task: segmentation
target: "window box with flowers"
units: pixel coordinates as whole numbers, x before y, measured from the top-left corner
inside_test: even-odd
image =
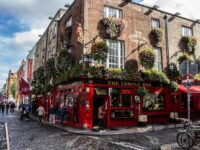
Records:
[[[126,26],[126,22],[122,19],[109,17],[104,17],[102,20],[102,22],[105,28],[105,32],[109,37],[109,38],[113,39],[117,39],[119,36],[120,38],[121,32],[122,34]]]
[[[183,36],[180,41],[181,46],[182,50],[190,55],[194,55],[195,51],[195,47],[197,43],[197,39],[195,37],[191,36]]]
[[[150,33],[150,40],[152,45],[156,45],[160,42],[162,41],[163,34],[163,30],[160,28],[157,28],[153,29]]]

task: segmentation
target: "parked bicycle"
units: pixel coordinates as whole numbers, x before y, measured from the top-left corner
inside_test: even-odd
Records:
[[[185,129],[182,132],[178,133],[176,139],[179,146],[184,149],[189,149],[193,147],[195,145],[199,145],[200,143],[200,126],[196,125],[192,125],[190,122],[189,124],[185,125],[184,126]]]

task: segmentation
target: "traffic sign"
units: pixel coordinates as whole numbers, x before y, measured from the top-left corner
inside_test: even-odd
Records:
[[[179,72],[182,76],[188,73],[192,74],[193,76],[198,73],[198,64],[195,62],[191,60],[184,60],[179,66]]]
[[[186,88],[187,86],[187,88],[192,86],[193,84],[194,86],[194,78],[192,74],[188,73],[186,74],[182,77],[182,83]]]

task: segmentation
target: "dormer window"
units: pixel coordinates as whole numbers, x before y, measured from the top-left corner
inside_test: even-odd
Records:
[[[122,18],[122,11],[119,9],[111,7],[105,6],[104,9],[104,17],[109,17],[118,18]]]

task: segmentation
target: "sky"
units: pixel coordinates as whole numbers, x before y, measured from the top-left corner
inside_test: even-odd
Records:
[[[49,16],[54,16],[56,12],[57,12],[59,8],[64,8],[64,5],[73,1],[74,0],[15,0],[17,1],[11,0],[0,0],[0,89],[6,81],[8,75],[8,71],[12,69],[12,72],[16,72],[19,67],[21,60],[26,58],[28,52],[39,39],[38,35],[42,35],[47,26],[51,22],[48,19]],[[157,5],[159,6],[159,9],[167,11],[172,13],[179,12],[183,15],[181,16],[197,20],[196,19],[200,18],[200,13],[199,9],[198,0],[134,0],[135,2],[150,6]]]

